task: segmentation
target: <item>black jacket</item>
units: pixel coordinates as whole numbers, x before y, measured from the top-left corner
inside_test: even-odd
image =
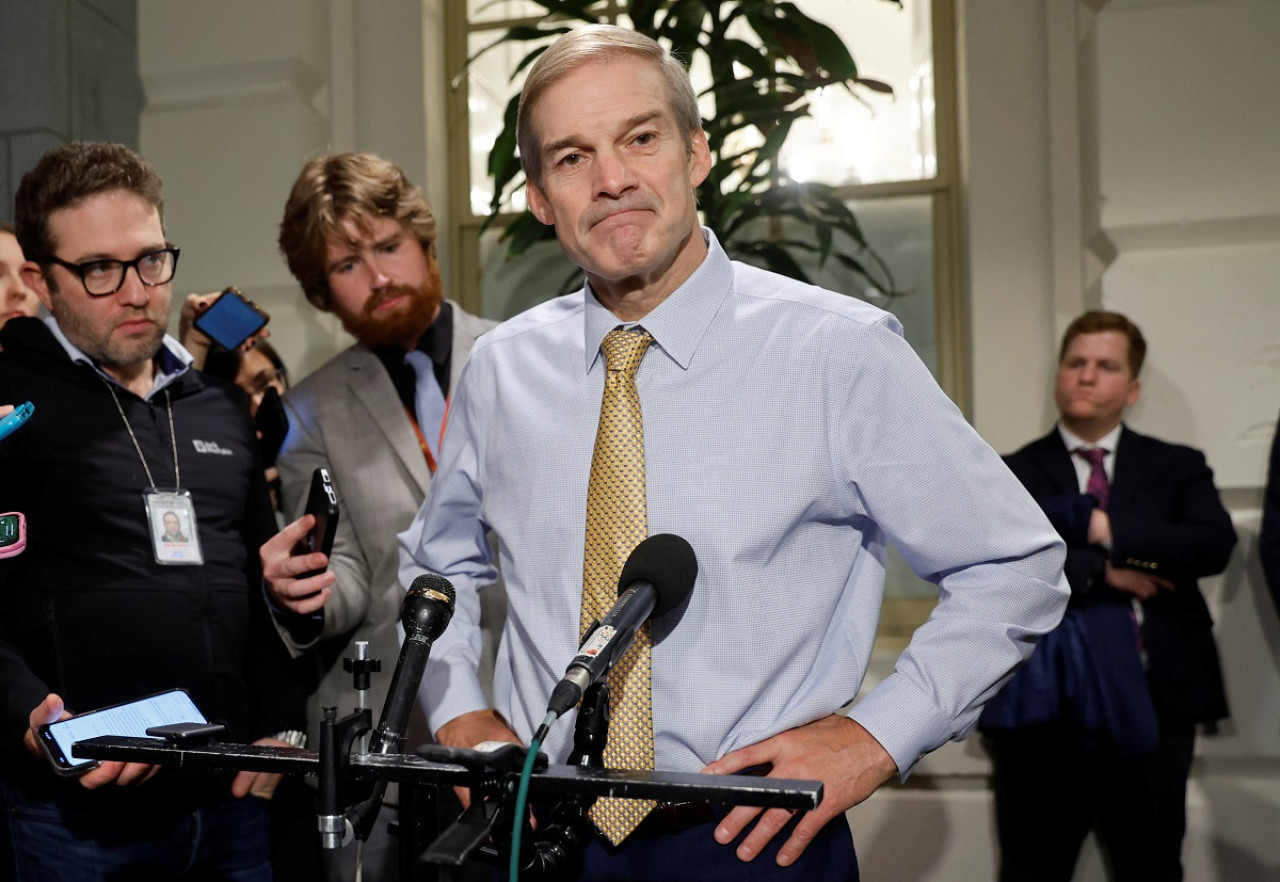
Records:
[[[1122,601],[1127,606],[1128,598],[1103,583],[1103,572],[1108,558],[1114,566],[1135,568],[1170,580],[1176,586],[1143,603],[1142,639],[1149,661],[1148,683],[1158,706],[1189,720],[1205,722],[1227,717],[1228,707],[1209,611],[1197,580],[1224,571],[1237,538],[1229,515],[1222,504],[1206,459],[1200,451],[1135,433],[1126,427],[1119,436],[1108,510],[1113,536],[1111,551],[1087,542],[1088,513],[1092,502],[1077,510],[1081,495],[1072,461],[1057,429],[1006,458],[1007,463],[1048,515],[1068,545],[1065,569],[1074,605]]]
[[[28,520],[28,549],[0,563],[0,777],[40,783],[53,776],[20,749],[29,713],[50,691],[60,694],[73,714],[174,687],[186,688],[208,719],[227,725],[226,740],[247,742],[283,729],[303,728],[301,694],[290,678],[287,655],[271,627],[261,587],[257,548],[276,530],[245,400],[237,388],[190,369],[168,386],[182,485],[192,495],[204,561],[201,566],[166,566],[155,563],[142,494],[149,479],[102,377],[85,364],[74,364],[46,326],[35,320],[17,319],[5,326],[0,361],[0,403],[34,402],[35,412],[25,426],[0,443],[0,511],[22,511]],[[172,488],[175,477],[166,396],[162,391],[146,401],[116,386],[117,395],[157,485]]]

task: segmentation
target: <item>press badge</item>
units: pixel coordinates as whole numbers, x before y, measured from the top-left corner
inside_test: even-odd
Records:
[[[167,491],[153,490],[143,491],[143,496],[153,543],[154,557],[157,563],[164,565],[202,565],[203,559],[198,537],[193,503],[189,492],[181,489]]]

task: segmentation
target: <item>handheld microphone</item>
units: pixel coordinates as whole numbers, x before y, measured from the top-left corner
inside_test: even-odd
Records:
[[[449,580],[433,574],[425,574],[415,579],[403,602],[402,616],[405,638],[390,685],[380,721],[370,749],[372,753],[399,753],[408,721],[433,643],[447,627],[454,611],[456,592]]]
[[[657,534],[644,539],[632,552],[624,566],[619,579],[619,599],[594,631],[588,635],[552,693],[548,707],[548,718],[557,717],[576,705],[587,688],[606,674],[632,643],[636,630],[651,617],[659,617],[683,603],[691,591],[697,576],[697,557],[687,540],[673,534]]]

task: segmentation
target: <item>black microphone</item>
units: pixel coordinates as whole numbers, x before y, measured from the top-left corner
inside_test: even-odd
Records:
[[[687,540],[673,534],[657,534],[644,539],[632,552],[624,566],[619,579],[619,599],[594,631],[588,635],[552,693],[547,714],[558,717],[577,704],[586,688],[601,678],[632,644],[636,630],[651,617],[659,617],[683,603],[691,591],[697,576],[697,558]]]
[[[426,574],[415,579],[403,602],[402,616],[405,638],[390,685],[380,721],[370,749],[372,753],[400,753],[408,721],[433,643],[447,627],[454,611],[456,592],[449,580],[433,574]]]

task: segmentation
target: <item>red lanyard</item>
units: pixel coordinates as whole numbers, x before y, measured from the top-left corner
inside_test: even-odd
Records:
[[[437,464],[432,454],[417,420],[411,408],[405,407],[405,412],[409,419],[427,463],[430,472],[433,476],[437,469]],[[451,401],[450,396],[446,396],[446,403],[445,416],[441,423],[437,443],[437,449],[439,449],[446,428]]]

